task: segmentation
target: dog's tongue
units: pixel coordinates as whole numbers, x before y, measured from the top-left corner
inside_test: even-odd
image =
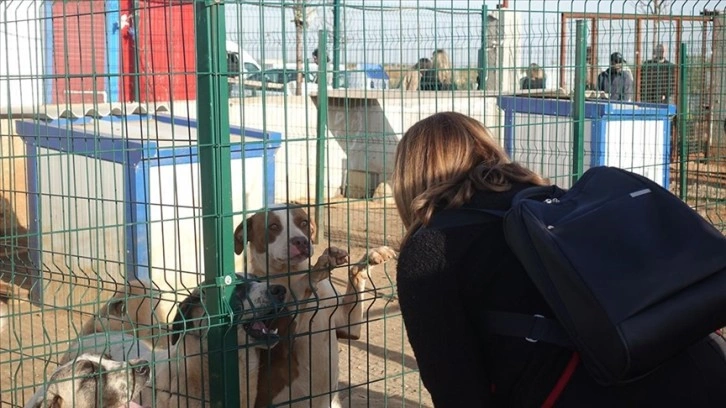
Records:
[[[289,254],[291,258],[295,257],[301,254],[301,252],[296,245],[291,245],[289,250]]]
[[[260,322],[255,322],[251,325],[254,330],[258,330],[262,332],[264,332],[267,330],[267,326],[264,323]]]

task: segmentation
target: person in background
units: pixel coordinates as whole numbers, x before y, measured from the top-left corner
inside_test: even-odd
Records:
[[[423,74],[431,70],[433,66],[431,60],[427,58],[420,58],[418,62],[413,65],[412,69],[408,70],[402,77],[398,87],[404,90],[419,90],[421,79]]]
[[[620,101],[632,101],[634,96],[634,84],[632,74],[630,70],[625,68],[625,60],[620,52],[613,52],[610,57],[610,67],[602,72],[598,77],[598,90],[603,91],[609,94],[609,99]]]
[[[676,82],[676,68],[674,64],[665,58],[666,52],[666,47],[662,44],[658,44],[655,48],[653,58],[644,62],[641,68],[641,76],[640,99],[643,102],[660,103],[673,103],[673,95],[675,94]]]
[[[476,89],[479,90],[485,90],[484,87],[484,85],[480,73],[478,73],[476,77]]]
[[[424,72],[421,78],[420,90],[457,90],[453,80],[452,65],[449,57],[447,53],[444,49],[436,49],[432,54],[433,71]]]
[[[412,347],[423,383],[429,392],[435,408],[486,407],[698,407],[726,407],[726,341],[715,333],[699,340],[643,379],[619,387],[604,387],[595,382],[572,350],[544,342],[532,342],[528,339],[487,333],[481,312],[491,310],[553,317],[554,313],[506,242],[501,218],[493,217],[491,221],[461,225],[436,225],[436,216],[450,209],[467,208],[506,211],[517,193],[528,187],[546,185],[548,181],[529,169],[512,161],[487,127],[477,120],[458,112],[440,112],[413,123],[397,145],[391,182],[396,206],[406,231],[401,242],[396,274],[398,300],[409,342]]]
[[[312,53],[313,63],[319,66],[319,59],[318,50],[319,49],[315,48]],[[328,85],[332,85],[333,72],[330,72],[330,69],[328,69],[327,77],[327,81]],[[311,73],[313,83],[318,83],[318,69],[317,67],[315,73]],[[326,65],[330,63],[330,58],[326,53],[326,61],[327,59]]]
[[[544,71],[537,63],[531,63],[526,72],[526,76],[520,80],[520,88],[524,90],[537,89],[546,89],[546,79]]]
[[[312,53],[313,62],[317,65],[319,65],[318,50],[319,49],[315,48]],[[330,61],[329,55],[328,57],[326,54],[327,63],[331,62]]]

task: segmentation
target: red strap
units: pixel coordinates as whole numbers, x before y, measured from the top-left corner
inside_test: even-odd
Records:
[[[579,362],[580,358],[578,352],[574,352],[554,387],[542,405],[542,408],[549,408],[553,407],[555,403],[567,385]]]

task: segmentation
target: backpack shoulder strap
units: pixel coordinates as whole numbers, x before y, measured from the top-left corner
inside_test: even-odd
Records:
[[[518,313],[486,310],[480,310],[479,315],[485,332],[492,334],[523,338],[530,342],[535,343],[541,341],[569,348],[575,348],[567,333],[558,321],[538,315],[530,315]],[[508,211],[464,207],[441,211],[435,214],[426,228],[441,228],[481,224],[504,218]],[[514,202],[527,198],[540,196],[549,197],[555,197],[563,191],[553,186],[544,186],[528,188],[515,195]]]
[[[574,345],[566,331],[557,320],[548,318],[538,314],[530,315],[519,313],[485,310],[481,310],[480,315],[484,329],[487,333],[522,338],[533,343],[541,341],[552,344],[574,349]]]
[[[496,210],[480,208],[466,207],[462,207],[454,209],[448,209],[435,213],[427,227],[432,228],[439,228],[478,224],[484,223],[492,221],[492,217],[501,219],[505,217],[509,210]],[[537,197],[546,198],[555,198],[562,195],[565,191],[554,185],[546,186],[533,186],[524,189],[515,194],[512,200],[512,207],[520,201]]]

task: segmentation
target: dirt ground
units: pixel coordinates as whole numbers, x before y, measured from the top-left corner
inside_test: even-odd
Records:
[[[341,370],[339,390],[344,407],[396,407],[409,406],[432,407],[430,397],[420,382],[414,357],[407,340],[397,301],[395,287],[395,259],[379,267],[371,269],[371,287],[375,288],[376,296],[367,309],[367,321],[360,341],[339,341]],[[11,320],[0,337],[0,408],[23,406],[38,384],[42,383],[44,375],[49,375],[57,365],[57,360],[67,348],[87,316],[73,310],[63,310],[52,306],[68,300],[47,301],[54,296],[46,291],[46,302],[52,304],[41,307],[30,304],[26,290],[19,287],[11,302]],[[397,247],[402,228],[393,207],[382,202],[360,201],[335,203],[329,206],[324,218],[325,239],[333,245],[349,249],[351,259],[356,260],[366,253],[366,248],[384,244]],[[332,280],[342,291],[345,287],[345,268],[333,272]]]

